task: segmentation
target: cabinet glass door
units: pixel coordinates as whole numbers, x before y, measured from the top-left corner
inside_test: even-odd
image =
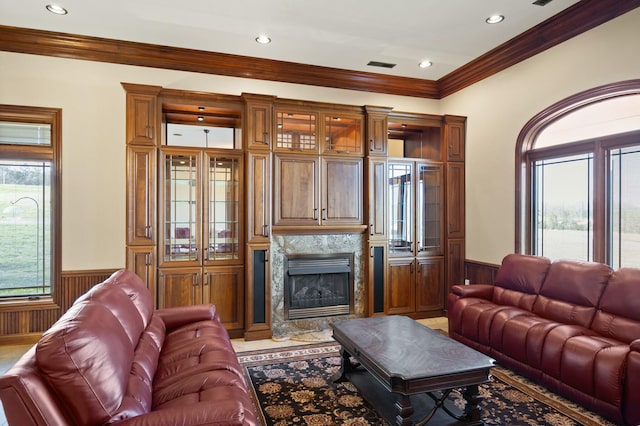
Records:
[[[316,113],[299,113],[278,111],[276,114],[277,130],[276,135],[276,148],[297,151],[317,151],[316,132]]]
[[[428,254],[442,254],[442,218],[444,194],[443,191],[443,170],[441,165],[421,164],[416,165],[417,170],[416,177],[416,224],[417,252]]]
[[[164,201],[163,246],[163,255],[164,261],[197,261],[198,257],[196,235],[197,237],[197,196],[198,192],[197,163],[197,156],[185,154],[165,154],[164,167],[163,197]]]
[[[205,233],[208,238],[208,244],[205,244],[205,260],[218,260],[239,259],[239,226],[240,210],[239,202],[241,198],[239,193],[240,187],[240,158],[210,154],[208,158],[208,190],[204,217],[208,218]]]
[[[388,171],[389,190],[388,194],[389,210],[389,249],[390,255],[412,255],[413,251],[413,187],[412,185],[413,163],[395,163],[389,162]]]
[[[327,115],[325,118],[324,137],[325,139],[324,152],[329,152],[341,154],[355,154],[360,155],[362,152],[362,118],[351,117],[335,115]]]

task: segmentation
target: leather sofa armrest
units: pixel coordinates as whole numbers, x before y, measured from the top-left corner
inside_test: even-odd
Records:
[[[633,351],[640,352],[640,339],[636,339],[630,343],[630,350]]]
[[[487,284],[474,284],[470,285],[456,285],[452,286],[452,293],[462,298],[469,297],[479,298],[489,300],[491,300],[493,294],[494,286]]]
[[[188,306],[167,308],[158,309],[156,312],[164,322],[167,330],[173,329],[193,322],[218,319],[218,317],[215,305],[211,304],[201,304]]]

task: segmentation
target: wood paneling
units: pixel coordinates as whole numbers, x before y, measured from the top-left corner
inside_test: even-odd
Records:
[[[61,273],[61,283],[56,287],[53,297],[55,304],[27,303],[16,305],[12,311],[9,307],[5,307],[0,314],[0,344],[18,344],[34,342],[71,306],[76,299],[92,287],[108,278],[116,269],[111,270],[71,271]]]
[[[470,260],[465,260],[464,264],[465,266],[465,278],[469,280],[471,284],[493,284],[500,265],[498,265]]]
[[[582,0],[551,18],[492,50],[436,81],[324,67],[205,51],[148,44],[6,26],[0,26],[0,50],[32,54],[187,71],[254,79],[285,82],[362,91],[438,99],[449,95],[599,25],[638,7],[638,1],[626,0]]]

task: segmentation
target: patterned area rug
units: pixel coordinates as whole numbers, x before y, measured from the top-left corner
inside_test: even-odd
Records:
[[[354,385],[348,382],[333,383],[330,377],[340,369],[339,345],[332,343],[320,343],[266,351],[242,352],[238,357],[245,368],[248,380],[252,387],[254,400],[264,426],[305,425],[317,426],[332,425],[362,426],[367,425],[388,425],[360,394]],[[480,386],[482,417],[485,425],[536,425],[569,426],[584,425],[590,426],[613,425],[596,415],[503,368],[497,367],[492,370],[492,381]],[[465,401],[460,391],[454,390],[448,397],[447,406],[454,410],[464,409]],[[459,424],[452,419],[447,424]]]

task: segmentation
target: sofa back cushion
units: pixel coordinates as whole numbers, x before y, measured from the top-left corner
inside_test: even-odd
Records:
[[[552,263],[537,300],[534,306],[534,313],[542,317],[566,324],[578,325],[588,328],[594,316],[598,304],[611,273],[610,268],[604,264],[592,262],[583,262],[571,260],[559,260]]]
[[[36,362],[46,379],[66,406],[77,424],[102,424],[111,417],[111,413],[120,407],[128,382],[134,351],[129,335],[122,326],[120,321],[109,308],[102,304],[84,300],[73,305],[43,336],[37,344],[36,353]]]
[[[492,299],[494,303],[501,305],[508,305],[531,311],[535,300],[549,270],[551,263],[549,259],[544,257],[518,254],[509,254],[503,260],[495,279],[495,286]]]
[[[140,414],[150,408],[151,385],[133,386],[141,381],[137,370],[141,362],[145,367],[143,376],[149,376],[155,368],[164,333],[164,325],[147,330],[152,322],[153,304],[150,294],[142,280],[131,271],[122,270],[115,273],[106,281],[95,286],[77,300],[74,304],[41,338],[36,347],[36,361],[45,378],[68,407],[77,424],[101,424],[116,416],[120,418]],[[132,408],[131,400],[142,401]],[[140,339],[145,331],[148,335],[145,339]]]
[[[592,324],[591,328],[603,336],[615,339],[627,344],[636,339],[640,339],[640,269],[632,268],[622,268],[612,273],[612,274],[604,291]]]

